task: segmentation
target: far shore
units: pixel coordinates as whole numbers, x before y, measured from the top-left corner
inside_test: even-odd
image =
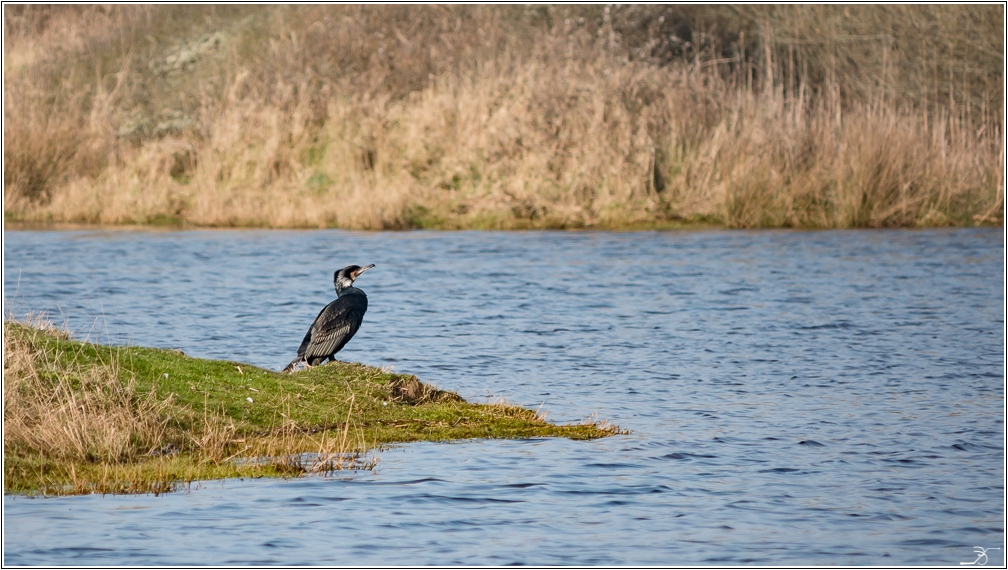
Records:
[[[992,5],[750,5],[425,6],[421,5],[202,6],[198,5],[30,6],[5,7],[4,225],[66,223],[78,227],[347,229],[352,230],[587,230],[619,231],[736,228],[834,229],[1004,226],[1005,192],[1003,9]]]
[[[85,231],[89,230],[126,231],[202,231],[217,230],[221,231],[246,230],[310,231],[319,230],[337,230],[372,233],[387,231],[392,232],[405,232],[422,230],[441,231],[605,231],[617,232],[682,230],[689,231],[733,229],[724,225],[697,222],[693,223],[679,222],[649,223],[633,224],[610,227],[597,226],[575,227],[469,228],[464,227],[447,229],[422,227],[393,229],[374,229],[344,228],[335,226],[319,227],[293,226],[224,226],[192,224],[183,222],[176,224],[126,224],[55,222],[14,221],[4,222],[3,231]]]
[[[460,232],[471,231],[500,231],[511,232],[534,231],[583,232],[635,232],[668,231],[694,232],[701,231],[757,231],[761,230],[808,231],[895,230],[960,229],[966,227],[993,228],[1003,228],[1004,224],[1000,222],[987,222],[971,226],[940,225],[901,227],[852,227],[840,228],[818,227],[792,227],[786,226],[751,228],[738,228],[722,224],[700,223],[646,223],[613,227],[540,227],[496,229],[492,228],[457,228],[447,229],[411,228],[383,230],[333,227],[279,227],[257,226],[210,226],[182,223],[174,225],[154,224],[97,224],[57,222],[48,223],[36,222],[4,222],[3,231],[122,231],[159,232],[190,231],[236,231],[259,230],[299,231],[335,230],[370,233],[391,232],[432,231]]]

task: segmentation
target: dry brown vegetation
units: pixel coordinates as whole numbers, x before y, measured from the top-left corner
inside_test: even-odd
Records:
[[[29,341],[12,335],[4,335],[4,446],[16,450],[37,450],[55,458],[82,461],[118,461],[132,458],[159,447],[165,434],[166,418],[163,413],[168,404],[156,400],[151,393],[144,395],[138,393],[133,382],[120,382],[118,363],[110,362],[84,370],[70,361],[49,358]]]
[[[189,224],[215,226],[406,228],[624,227],[699,222],[739,227],[777,226],[836,227],[1002,224],[1004,207],[1003,14],[1001,6],[512,6],[114,6],[5,6],[5,221]]]

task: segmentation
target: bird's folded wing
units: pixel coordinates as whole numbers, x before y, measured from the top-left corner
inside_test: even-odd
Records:
[[[320,356],[328,356],[339,350],[356,332],[360,326],[367,307],[366,298],[362,300],[354,299],[357,295],[342,297],[332,302],[318,315],[310,330],[310,340],[305,353],[308,358]]]
[[[357,327],[353,327],[351,323],[347,323],[340,327],[320,332],[313,335],[311,342],[306,352],[308,357],[327,356],[334,353],[347,336],[351,336],[355,332]]]

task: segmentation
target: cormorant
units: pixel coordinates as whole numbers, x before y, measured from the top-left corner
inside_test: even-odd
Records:
[[[292,371],[299,363],[303,362],[310,366],[318,365],[328,358],[331,362],[335,356],[355,334],[360,326],[367,308],[367,297],[363,291],[353,286],[354,281],[365,271],[376,265],[372,264],[362,268],[356,265],[350,265],[334,273],[334,282],[337,298],[321,310],[306,334],[297,352],[297,358],[285,368],[284,372]]]

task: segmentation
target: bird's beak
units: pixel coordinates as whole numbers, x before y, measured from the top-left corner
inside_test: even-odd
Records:
[[[375,264],[371,264],[367,266],[359,269],[354,275],[354,279],[356,279],[360,274],[369,269],[375,267]]]

